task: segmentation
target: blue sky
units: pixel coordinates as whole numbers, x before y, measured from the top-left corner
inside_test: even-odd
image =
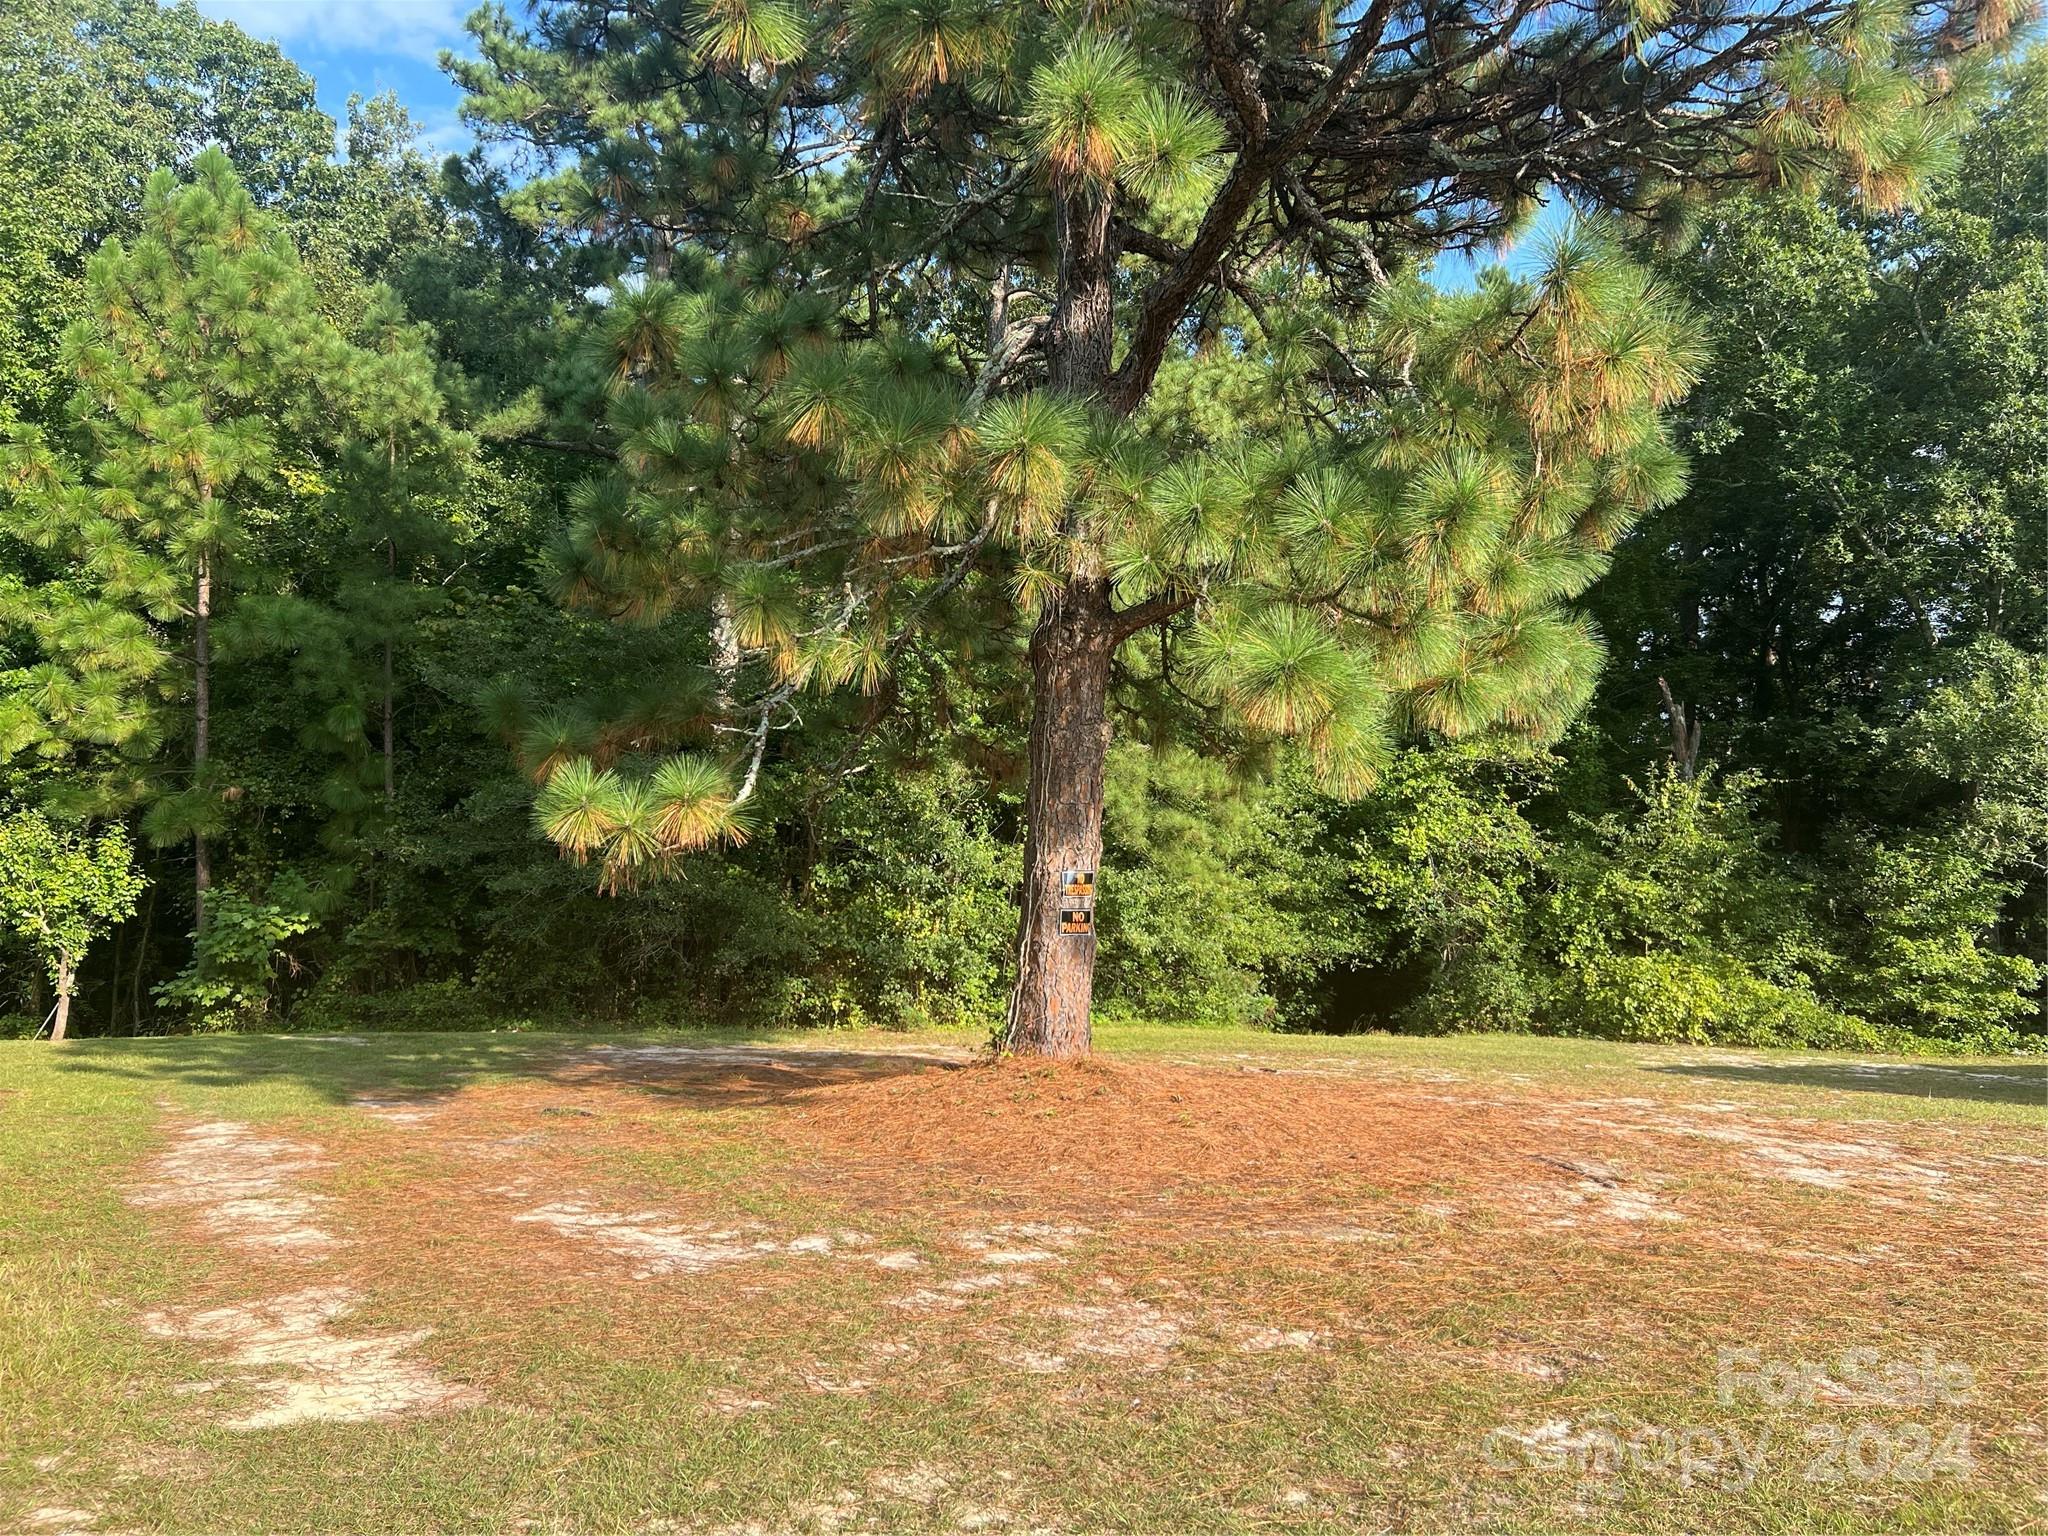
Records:
[[[477,0],[195,0],[200,12],[233,23],[255,36],[273,41],[315,80],[321,107],[341,122],[349,95],[393,90],[425,130],[434,153],[465,149],[471,138],[457,118],[459,94],[435,63],[442,47],[467,52],[468,39],[461,23]]]

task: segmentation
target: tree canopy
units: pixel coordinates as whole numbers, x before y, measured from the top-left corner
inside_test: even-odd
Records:
[[[611,885],[742,827],[772,730],[807,686],[880,685],[912,633],[966,604],[982,626],[1029,626],[1033,727],[1012,1049],[1064,1054],[1086,1049],[1095,937],[1058,885],[1098,866],[1109,683],[1121,649],[1157,627],[1176,633],[1186,683],[1249,730],[1306,738],[1334,784],[1362,787],[1403,728],[1460,736],[1495,725],[1555,731],[1591,687],[1598,646],[1559,604],[1582,592],[1634,515],[1673,497],[1682,479],[1656,415],[1693,381],[1694,347],[1665,293],[1588,237],[1567,236],[1532,282],[1493,276],[1461,302],[1390,277],[1421,254],[1510,232],[1546,189],[1587,209],[1655,222],[1718,184],[1843,182],[1869,206],[1898,207],[1940,166],[1956,74],[2011,27],[2008,9],[1520,7],[1135,4],[1098,10],[868,5],[810,18],[771,0],[706,9],[569,0],[540,7],[530,30],[488,13],[477,29],[483,60],[455,65],[475,121],[562,167],[523,189],[527,213],[611,250],[622,275],[586,365],[620,469],[587,482],[554,569],[561,595],[641,624],[708,610],[711,729],[739,735],[732,787],[697,753],[628,778],[580,753],[573,726],[543,741],[541,824],[579,860],[599,851]],[[1206,440],[1161,431],[1145,410],[1163,366],[1210,348],[1253,360],[1267,416]],[[753,661],[752,720],[726,719]],[[703,730],[689,694],[664,724]],[[612,745],[658,748],[659,733],[626,729]]]
[[[1017,1051],[1083,1051],[1091,1010],[1305,1026],[1510,1027],[1766,1043],[2008,1045],[2040,1027],[2044,659],[2043,60],[2006,57],[2028,17],[2009,5],[1498,6],[1137,3],[1105,7],[564,0],[474,17],[474,57],[448,60],[484,148],[435,166],[394,99],[352,103],[342,145],[295,65],[228,26],[135,0],[34,0],[0,20],[0,155],[23,198],[0,209],[21,261],[0,278],[0,808],[134,837],[147,891],[75,978],[93,1029],[559,1012],[985,1024]],[[1441,256],[1513,250],[1455,282]]]

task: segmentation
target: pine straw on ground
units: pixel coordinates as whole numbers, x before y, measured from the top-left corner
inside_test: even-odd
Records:
[[[1691,1108],[1677,1101],[1487,1094],[1386,1080],[1342,1081],[1272,1072],[1093,1061],[1054,1065],[1005,1062],[896,1070],[889,1059],[567,1065],[555,1076],[423,1102],[424,1124],[397,1127],[366,1118],[353,1133],[389,1154],[460,1154],[466,1183],[486,1164],[566,1189],[580,1180],[613,1187],[641,1159],[751,1166],[781,1193],[861,1212],[869,1222],[948,1211],[1095,1222],[1189,1236],[1243,1233],[1249,1220],[1276,1238],[1294,1221],[1329,1224],[1385,1216],[1412,1224],[1510,1226],[1619,1239],[1625,1246],[1759,1253],[1780,1264],[1842,1268],[1911,1261],[2043,1276],[2048,1248],[2038,1224],[2009,1218],[2039,1202],[2042,1160],[1977,1155],[1971,1127],[1813,1121]],[[655,1180],[636,1191],[642,1201],[672,1193]]]
[[[1418,1475],[1469,1431],[1459,1394],[1484,1393],[1533,1423],[1712,1395],[1716,1346],[1756,1347],[1767,1358],[1826,1359],[1853,1345],[1964,1362],[1977,1373],[1981,1461],[2012,1487],[2040,1475],[2035,1461],[2003,1468],[1996,1438],[2038,1417],[2038,1289],[2048,1268],[2039,1221],[2040,1167],[1993,1153],[1976,1127],[1817,1122],[1674,1098],[1581,1098],[1546,1089],[1149,1063],[938,1063],[927,1057],[659,1049],[567,1052],[547,1075],[418,1100],[385,1100],[293,1129],[322,1143],[340,1248],[326,1266],[404,1322],[436,1328],[423,1352],[491,1405],[553,1414],[594,1370],[694,1362],[724,1384],[696,1406],[709,1422],[792,1398],[876,1393],[874,1412],[1054,1412],[1108,1421],[1199,1407],[1222,1423],[1352,1401],[1361,1384],[1399,1409]],[[602,1245],[518,1216],[558,1202],[787,1240],[823,1233],[839,1247],[646,1277]],[[1013,1285],[949,1292],[990,1268],[961,1238],[1007,1225],[1077,1230],[1058,1255]],[[1164,1322],[1180,1331],[1163,1348],[1074,1355],[1071,1341],[1091,1327],[1143,1332]],[[920,1254],[915,1270],[885,1272],[863,1256],[902,1246]],[[1069,1363],[1049,1375],[1019,1363],[1057,1356]],[[258,1263],[240,1281],[276,1288]]]
[[[1951,1308],[1969,1313],[1974,1345],[2032,1337],[2025,1297],[2047,1269],[2039,1224],[2008,1219],[2039,1201],[2039,1169],[1972,1156],[1966,1130],[1693,1113],[1657,1101],[1486,1095],[1422,1084],[1129,1063],[928,1065],[883,1059],[571,1061],[551,1079],[465,1091],[410,1127],[364,1121],[342,1162],[387,1165],[371,1199],[351,1202],[381,1263],[413,1253],[472,1277],[500,1308],[543,1298],[564,1273],[620,1273],[618,1259],[509,1219],[520,1206],[569,1197],[623,1212],[656,1207],[682,1221],[730,1222],[769,1209],[771,1224],[954,1231],[1021,1222],[1079,1224],[1122,1284],[1160,1277],[1225,1295],[1235,1310],[1297,1328],[1344,1309],[1398,1318],[1409,1301],[1435,1311],[1457,1295],[1518,1295],[1531,1316],[1613,1315],[1617,1296],[1638,1296],[1647,1337],[1685,1323],[1690,1344],[1736,1320],[1750,1328],[1865,1314],[1873,1325],[1935,1325]],[[684,1290],[714,1315],[727,1289],[815,1288],[816,1267],[748,1264],[693,1277]],[[1817,1188],[1775,1176],[1785,1143],[1820,1151],[1878,1144],[1884,1156],[1852,1164],[1841,1188]],[[1942,1175],[1902,1184],[1893,1165]],[[764,1326],[759,1313],[721,1326]]]

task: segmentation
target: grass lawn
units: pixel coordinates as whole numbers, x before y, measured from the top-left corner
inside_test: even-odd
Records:
[[[2048,1077],[2038,1062],[1921,1062],[1491,1037],[1339,1039],[1112,1027],[1096,1062],[1061,1069],[975,1062],[971,1041],[943,1036],[445,1035],[238,1037],[0,1046],[0,1531],[523,1532],[1849,1532],[2041,1530],[2048,1518],[2041,1300],[2048,1277]]]

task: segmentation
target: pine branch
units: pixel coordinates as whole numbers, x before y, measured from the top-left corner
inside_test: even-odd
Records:
[[[616,451],[595,443],[571,439],[554,438],[528,434],[522,434],[506,439],[509,443],[552,451],[615,460],[617,455]]]
[[[1200,594],[1171,593],[1159,595],[1114,615],[1113,633],[1116,643],[1120,644],[1145,629],[1163,623],[1175,615],[1193,606],[1201,600]]]

